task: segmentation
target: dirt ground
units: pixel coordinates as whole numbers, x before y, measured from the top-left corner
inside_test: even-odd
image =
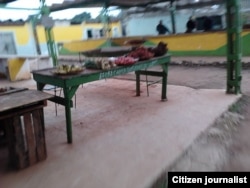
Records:
[[[236,106],[216,121],[214,126],[204,135],[202,135],[190,149],[178,162],[173,168],[173,170],[196,170],[237,171],[250,171],[250,143],[249,139],[250,131],[250,87],[249,89],[250,81],[250,68],[243,68],[242,73],[242,94],[243,96]],[[226,88],[226,67],[206,66],[170,66],[169,73],[169,84],[178,85],[183,85],[198,89],[222,89]],[[180,165],[181,160],[186,161],[184,158],[189,156],[189,158],[199,154],[205,148],[212,147],[219,149],[217,151],[217,155],[224,155],[213,161],[205,161],[210,166],[207,170],[203,165],[192,166],[184,165]],[[211,139],[211,134],[213,138],[218,137],[220,139]]]
[[[249,139],[250,131],[250,77],[249,58],[243,59],[241,91],[242,98],[227,112],[217,119],[211,127],[211,128],[201,135],[187,151],[169,168],[164,173],[171,171],[250,171],[250,143]],[[196,89],[225,89],[226,94],[227,71],[224,58],[208,58],[180,58],[174,59],[169,67],[168,84],[186,86]],[[134,79],[133,75],[126,75],[119,78],[126,79]],[[154,81],[158,78],[148,77],[148,81]],[[164,178],[164,175],[158,179]]]
[[[154,183],[151,188],[165,187],[167,180],[167,172],[174,171],[207,171],[230,172],[245,172],[250,170],[250,143],[249,139],[250,131],[250,71],[248,58],[242,69],[242,81],[241,85],[242,95],[241,99],[226,112],[219,117],[210,128],[197,138],[197,140],[179,157],[171,167],[168,167]],[[187,61],[183,60],[169,66],[168,84],[186,86],[197,89],[225,89],[226,92],[226,67],[216,61],[213,65],[210,64],[202,66],[195,63],[191,59]],[[222,62],[220,58],[219,62]]]
[[[165,172],[172,171],[250,171],[250,140],[249,142],[250,129],[250,70],[249,66],[244,66],[242,72],[242,82],[241,86],[242,92],[242,97],[237,104],[236,104],[227,112],[217,119],[211,127],[195,141],[193,145],[170,167]],[[194,61],[189,61],[181,60],[183,63],[172,63],[169,67],[168,84],[186,86],[196,89],[226,89],[226,69],[223,63],[223,59],[220,60],[209,58],[213,63],[206,65],[202,62],[194,63]],[[116,78],[123,79],[135,79],[134,74],[129,74]],[[161,182],[156,179],[156,184],[151,187],[157,187],[157,182]],[[149,78],[149,80],[155,80],[155,78]],[[249,64],[248,60],[245,61]],[[163,177],[159,177],[160,180]]]

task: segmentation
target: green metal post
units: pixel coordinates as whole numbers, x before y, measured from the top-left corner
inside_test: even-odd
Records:
[[[240,2],[237,0],[226,0],[227,14],[227,67],[227,88],[226,92],[229,93],[239,94],[241,91],[241,81],[242,77],[241,74],[242,64],[241,60],[242,54],[242,49],[241,38],[242,26],[240,12]]]
[[[139,71],[135,71],[136,77],[136,96],[140,96],[140,75]]]
[[[52,30],[52,28],[45,28],[45,33],[47,41],[47,45],[48,49],[49,52],[53,62],[53,66],[57,66],[58,65],[57,56],[56,49],[55,45],[54,38]]]
[[[111,46],[111,31],[109,18],[108,13],[108,6],[107,2],[106,2],[101,13],[102,22],[104,27],[104,33],[107,40],[106,42],[106,46],[109,47]]]
[[[53,66],[57,66],[58,64],[57,58],[56,47],[55,45],[53,32],[52,30],[53,26],[45,26],[45,35],[46,37],[48,50],[53,62]],[[45,0],[40,0],[41,4],[41,15],[44,16],[48,16],[50,13],[50,9],[45,4]]]
[[[171,20],[172,26],[172,33],[175,34],[176,32],[176,28],[175,17],[175,13],[176,9],[174,3],[173,5],[174,1],[175,0],[171,0],[170,7]]]

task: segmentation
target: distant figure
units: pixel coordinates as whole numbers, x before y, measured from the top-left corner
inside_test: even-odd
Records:
[[[196,23],[193,17],[191,15],[187,23],[186,24],[186,29],[187,27],[186,33],[190,33],[193,32],[193,31],[196,27]]]
[[[203,25],[204,31],[210,31],[212,28],[212,21],[209,17],[205,16],[204,19]]]
[[[157,30],[159,35],[166,34],[166,33],[170,33],[169,29],[165,26],[163,24],[161,19],[159,23],[156,27],[156,31]]]

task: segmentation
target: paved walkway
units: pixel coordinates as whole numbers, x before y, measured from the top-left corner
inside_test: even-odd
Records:
[[[77,102],[76,108],[72,108],[73,130],[73,144],[67,144],[66,137],[64,108],[58,105],[58,116],[55,116],[55,108],[54,103],[49,102],[45,108],[46,140],[48,156],[46,160],[21,171],[10,171],[7,166],[7,156],[1,156],[0,187],[11,188],[15,187],[24,188],[57,188],[80,188],[84,187],[91,188],[131,188],[146,188],[188,148],[200,134],[213,124],[214,120],[227,110],[240,96],[226,95],[224,90],[206,89],[195,90],[187,87],[168,85],[168,101],[164,102],[160,101],[161,89],[160,84],[150,85],[148,97],[146,90],[145,83],[141,83],[142,92],[140,97],[135,97],[135,81],[108,79],[87,84],[78,89],[76,98]],[[24,86],[35,90],[35,82],[31,80],[13,82],[1,81],[1,85],[12,85],[16,87]]]

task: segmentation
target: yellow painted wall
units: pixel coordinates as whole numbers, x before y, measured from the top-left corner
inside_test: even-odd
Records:
[[[44,28],[43,26],[37,26],[36,29],[38,37],[39,43],[46,43],[46,38]]]
[[[226,44],[227,38],[226,32],[210,32],[206,33],[188,34],[179,34],[168,37],[164,40],[168,43],[168,47],[172,50],[176,51],[193,50],[213,50],[219,48],[224,45]]]
[[[104,28],[102,23],[82,23],[84,24],[65,26],[57,26],[53,27],[53,31],[55,42],[63,42],[68,41],[83,40],[84,30],[89,28],[96,29],[100,29]],[[30,31],[32,29],[29,23],[27,23],[27,24],[19,26],[0,26],[0,31],[4,31],[13,32],[15,33],[17,45],[24,45],[28,43],[31,34]],[[36,27],[39,41],[41,43],[46,43],[46,42],[44,27],[40,25]],[[110,24],[111,27],[117,27],[119,32],[121,32],[121,26],[120,22],[115,22]],[[112,30],[111,33],[112,35]]]
[[[112,38],[113,44],[122,46],[126,40],[145,37],[149,43],[156,44],[161,41],[168,43],[168,48],[172,51],[204,51],[215,50],[222,47],[226,45],[227,39],[227,35],[226,31],[216,31],[214,32],[206,32],[186,34],[185,33],[172,35],[156,36],[129,37]],[[93,39],[83,40],[84,34],[85,29],[99,29],[103,28],[103,23],[83,23],[78,25],[64,26],[54,26],[53,30],[55,42],[62,42],[64,43],[63,47],[68,50],[73,52],[93,49],[99,47],[105,43],[106,38],[97,39]],[[17,45],[24,46],[29,42],[30,38],[30,34],[31,28],[30,24],[26,24],[21,26],[0,26],[0,31],[14,32],[15,37]],[[46,45],[46,41],[45,34],[43,26],[37,26],[37,32],[39,41],[41,45]],[[110,24],[111,28],[117,27],[119,32],[122,33],[121,22],[115,22]],[[245,29],[242,33],[242,36],[249,35],[250,31]]]
[[[114,43],[123,46],[125,41],[133,39],[139,39],[144,38],[154,44],[158,44],[161,40],[162,41],[167,43],[169,48],[174,51],[196,50],[214,50],[226,45],[227,41],[227,35],[226,31],[219,31],[215,32],[198,33],[184,34],[167,35],[159,36],[155,36],[133,37],[127,37],[117,38],[111,39]],[[242,37],[249,34],[249,31],[246,30],[242,32]]]
[[[213,50],[219,48],[224,45],[225,45],[226,41],[226,36],[227,38],[226,32],[211,32],[211,33],[181,34],[170,35],[158,36],[150,36],[134,37],[130,37],[112,38],[113,43],[119,46],[124,46],[126,41],[133,39],[139,39],[144,38],[148,41],[153,44],[157,44],[161,41],[163,41],[167,43],[169,48],[172,50],[176,51],[193,50]],[[84,45],[90,42],[85,41],[78,41],[78,46],[81,42],[83,46]],[[69,44],[67,44],[65,47],[69,46]],[[73,48],[72,46],[71,49]]]
[[[53,27],[54,38],[56,42],[63,41],[72,41],[82,39],[83,35],[83,29],[82,25],[72,25],[70,26],[57,26]]]
[[[24,45],[28,43],[30,39],[30,25],[28,24],[24,24],[26,25],[14,26],[0,26],[0,32],[13,32],[17,43],[19,45]]]
[[[187,34],[178,34],[174,35],[156,36],[145,36],[144,38],[148,41],[153,44],[157,44],[161,41],[166,42],[168,45],[169,49],[176,51],[193,50],[213,50],[219,48],[224,45],[225,45],[226,41],[226,36],[227,36],[225,32],[214,32],[213,33],[209,33]],[[101,40],[92,41],[82,40],[84,41],[72,42],[68,43],[64,45],[64,47],[70,50],[72,49],[81,51],[82,49],[81,50],[77,49],[78,47],[83,46],[87,46],[91,45],[91,47],[95,46],[98,47],[100,43],[96,42]],[[144,37],[122,37],[120,38],[113,38],[112,40],[115,44],[120,46],[124,46],[126,41],[133,39],[140,39]]]
[[[21,80],[25,79],[29,79],[31,78],[30,67],[29,63],[27,62],[25,58],[11,58],[13,59],[8,59],[8,63],[9,77],[11,81]]]
[[[227,32],[225,31],[214,31],[216,32],[212,32],[185,34],[180,34],[172,35],[164,37],[153,37],[148,39],[151,41],[158,42],[162,40],[168,43],[168,47],[173,51],[179,51],[192,50],[196,51],[211,50],[215,50],[227,44]],[[242,32],[242,36],[249,34],[249,31],[244,31],[246,32]]]
[[[107,39],[103,38],[101,39],[94,39],[78,41],[74,41],[66,43],[64,43],[63,47],[72,52],[76,52],[90,50],[94,49],[100,46],[107,41],[105,40]]]

